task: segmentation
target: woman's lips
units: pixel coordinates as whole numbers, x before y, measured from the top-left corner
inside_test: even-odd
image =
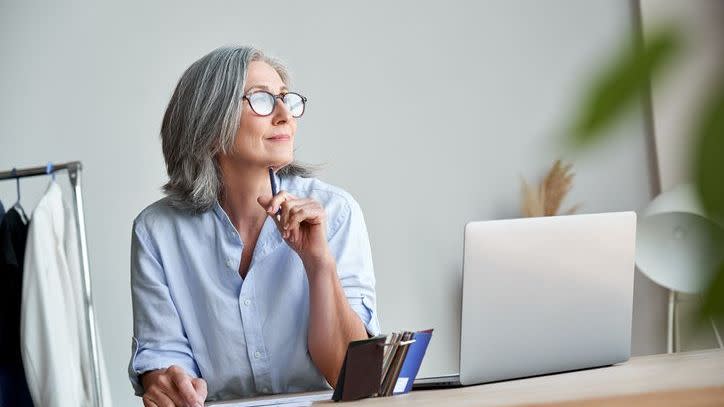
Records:
[[[267,140],[274,141],[286,141],[290,140],[290,136],[288,135],[277,135],[279,136],[275,136],[268,138],[267,139]]]

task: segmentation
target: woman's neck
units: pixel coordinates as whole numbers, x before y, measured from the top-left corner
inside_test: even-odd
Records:
[[[221,164],[224,189],[219,201],[222,207],[228,215],[233,225],[242,233],[249,229],[260,227],[264,222],[267,214],[257,201],[257,196],[271,196],[271,187],[269,181],[268,169],[263,167],[251,167],[243,168]]]

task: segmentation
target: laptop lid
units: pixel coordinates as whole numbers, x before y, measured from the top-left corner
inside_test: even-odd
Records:
[[[460,381],[463,385],[494,381],[607,365],[628,360],[630,353],[634,268],[636,214],[632,212],[611,213],[516,219],[467,223],[464,237],[463,287],[460,359]]]

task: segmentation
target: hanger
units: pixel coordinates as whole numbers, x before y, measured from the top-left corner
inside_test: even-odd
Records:
[[[12,208],[16,209],[21,216],[24,223],[28,224],[28,218],[24,210],[21,205],[20,200],[21,199],[20,188],[19,178],[17,175],[17,171],[14,166],[11,172],[13,178],[14,176],[16,180],[17,200],[15,204],[14,204]]]
[[[48,163],[46,166],[46,174],[52,175],[51,176],[52,181],[55,181],[55,175],[54,168],[52,162],[48,162]]]

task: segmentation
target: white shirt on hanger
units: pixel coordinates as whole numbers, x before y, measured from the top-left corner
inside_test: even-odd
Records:
[[[94,379],[92,373],[92,362],[87,336],[79,254],[74,213],[62,198],[61,187],[52,181],[32,214],[29,228],[25,254],[21,314],[21,350],[27,383],[35,405],[51,407],[91,406]],[[99,339],[97,341],[99,350],[103,406],[111,407],[109,387]]]

